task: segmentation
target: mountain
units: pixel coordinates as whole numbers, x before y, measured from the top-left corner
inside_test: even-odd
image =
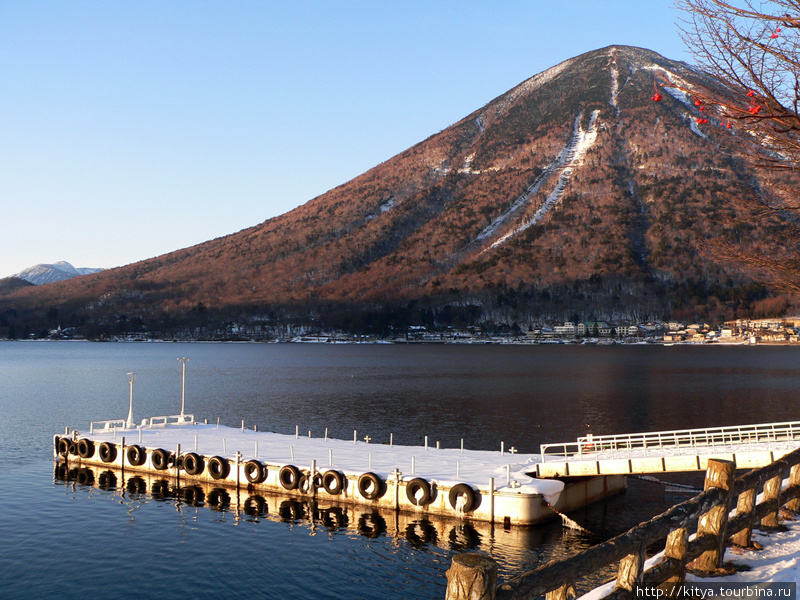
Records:
[[[384,332],[414,324],[507,328],[569,317],[642,320],[659,318],[724,319],[752,311],[768,293],[732,265],[715,261],[709,240],[771,251],[782,230],[777,218],[752,213],[751,199],[768,197],[777,183],[756,170],[738,143],[740,131],[723,127],[712,117],[709,124],[697,125],[697,110],[685,94],[668,88],[661,103],[652,102],[655,75],[661,72],[684,87],[716,85],[712,79],[689,66],[641,48],[613,46],[575,57],[528,79],[446,129],[292,211],[239,232],[138,263],[42,287],[17,290],[0,296],[0,336],[4,321],[35,330],[54,323],[43,316],[56,314],[61,325],[81,325],[96,334],[141,329],[159,332],[224,330],[277,331],[295,324]]]
[[[103,268],[76,268],[68,262],[64,261],[60,261],[53,264],[38,264],[13,275],[12,277],[24,280],[35,285],[41,285],[58,281],[63,281],[74,277],[101,272]]]

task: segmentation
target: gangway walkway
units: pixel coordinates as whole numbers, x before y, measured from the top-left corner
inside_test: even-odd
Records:
[[[575,442],[540,445],[541,460],[536,466],[537,476],[542,477],[559,477],[699,471],[705,470],[709,458],[724,459],[734,461],[737,469],[749,469],[767,465],[800,445],[800,421],[791,422],[680,430],[618,435],[589,435],[577,438]]]

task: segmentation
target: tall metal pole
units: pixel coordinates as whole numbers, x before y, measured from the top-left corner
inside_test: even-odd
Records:
[[[133,428],[133,385],[135,378],[135,372],[128,372],[130,388],[130,395],[129,412],[127,417],[126,426],[128,428]]]
[[[190,360],[185,357],[181,357],[177,359],[182,363],[182,373],[181,396],[181,412],[180,414],[182,418],[185,413],[185,387],[186,367],[186,363]]]

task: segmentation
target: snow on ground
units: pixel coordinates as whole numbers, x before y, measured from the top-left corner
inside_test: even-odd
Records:
[[[731,575],[708,577],[700,577],[687,572],[686,581],[687,587],[694,584],[711,585],[725,584],[752,585],[776,582],[800,584],[800,521],[793,518],[781,522],[785,529],[771,532],[753,530],[752,540],[762,546],[761,550],[726,547],[723,562],[736,568],[736,572]],[[611,581],[579,597],[579,600],[599,600],[614,592],[615,581]],[[644,566],[645,571],[656,565],[663,557],[663,551],[647,559]],[[734,600],[763,597],[754,595],[730,595]],[[758,494],[757,502],[763,501],[763,494]],[[784,488],[790,484],[786,478],[783,483]],[[694,539],[696,534],[692,534],[689,539]],[[731,517],[736,513],[732,510]]]
[[[238,450],[242,461],[256,458],[264,462],[281,466],[289,464],[308,469],[315,460],[318,470],[332,467],[354,477],[371,470],[385,479],[398,468],[406,481],[415,476],[423,477],[440,485],[451,486],[462,481],[483,488],[488,488],[490,478],[495,477],[495,490],[511,489],[515,492],[544,495],[553,504],[563,488],[562,481],[534,479],[526,474],[539,459],[539,455],[470,450],[457,448],[437,449],[435,440],[430,440],[429,447],[389,445],[390,440],[372,440],[368,443],[355,432],[353,440],[340,440],[322,436],[310,438],[306,435],[289,435],[212,425],[198,424],[143,427],[139,430],[118,430],[115,435],[111,430],[96,428],[92,434],[82,434],[96,442],[109,441],[119,443],[124,435],[126,445],[136,444],[173,451],[181,444],[181,453],[196,451],[207,456],[217,455],[233,459]]]
[[[702,579],[691,575],[686,578],[690,581],[711,582],[715,583],[746,582],[750,583],[763,582],[800,582],[800,521],[784,521],[787,530],[769,533],[753,531],[753,540],[759,543],[763,549],[759,551],[731,549],[726,549],[725,562],[750,569],[732,575],[710,579]]]
[[[707,139],[709,137],[704,133],[700,129],[697,123],[694,118],[689,117],[689,125],[692,132],[698,135],[703,138]]]
[[[688,585],[697,584],[752,584],[776,582],[800,583],[800,521],[783,521],[786,530],[767,533],[753,530],[752,540],[759,543],[763,549],[759,550],[741,549],[728,547],[725,552],[724,563],[730,563],[739,570],[735,574],[716,577],[700,577],[687,573],[686,581]],[[613,592],[616,582],[612,581],[581,596],[579,600],[599,600]],[[657,564],[663,556],[663,551],[646,560],[645,570]],[[745,594],[731,598],[749,598]]]
[[[554,189],[531,219],[508,232],[493,243],[486,251],[492,249],[534,225],[549,212],[552,207],[560,200],[575,168],[581,165],[586,153],[596,140],[597,134],[596,122],[600,111],[595,109],[591,116],[586,131],[581,127],[582,112],[576,117],[572,137],[559,156],[537,179],[528,191],[516,201],[513,205],[478,236],[478,240],[488,237],[514,212],[523,206],[541,186],[550,174],[562,168],[559,178]]]

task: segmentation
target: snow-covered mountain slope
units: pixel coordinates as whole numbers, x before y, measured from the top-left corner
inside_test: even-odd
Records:
[[[105,270],[101,268],[77,268],[68,262],[64,261],[60,261],[52,264],[38,264],[23,270],[13,275],[13,277],[27,281],[35,285],[43,285],[43,284],[66,280],[75,277],[99,272]]]

